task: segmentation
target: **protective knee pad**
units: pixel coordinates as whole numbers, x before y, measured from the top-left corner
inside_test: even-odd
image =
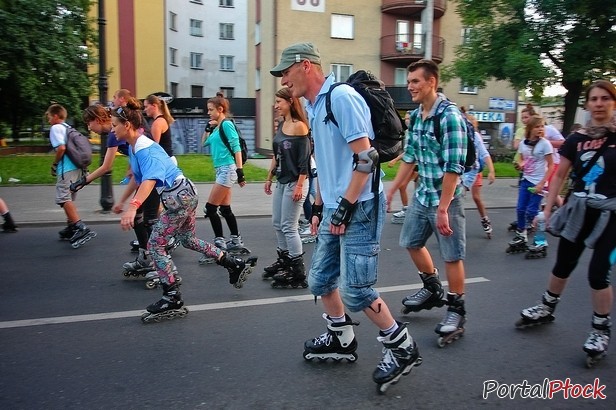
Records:
[[[204,209],[205,211],[205,218],[211,217],[214,216],[218,216],[218,206],[216,205],[214,205],[208,202],[208,204],[207,202]]]
[[[135,214],[134,221],[134,226],[136,226],[140,224],[144,224],[145,223],[144,219],[144,215],[143,212],[138,212]]]
[[[230,205],[221,205],[220,208],[220,212],[222,216],[226,218],[230,216],[233,216],[233,213]]]

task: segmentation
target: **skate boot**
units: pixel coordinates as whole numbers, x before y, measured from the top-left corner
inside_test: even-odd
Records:
[[[288,263],[285,269],[273,276],[272,288],[296,288],[300,287],[304,289],[308,287],[306,280],[305,267],[303,257],[303,253],[294,257],[287,256],[288,260]]]
[[[4,233],[13,233],[17,232],[17,228],[18,228],[13,219],[9,211],[3,215],[5,221],[2,226],[2,229]]]
[[[547,248],[548,248],[547,244],[541,244],[533,243],[533,245],[529,246],[526,255],[526,259],[536,259],[545,258],[547,255]]]
[[[359,322],[352,321],[350,317],[345,314],[345,322],[334,323],[327,314],[322,314],[323,318],[327,321],[327,332],[315,338],[305,342],[303,355],[305,359],[309,361],[315,358],[324,361],[330,358],[335,361],[339,361],[345,359],[350,362],[357,361],[357,355],[355,352],[357,348],[357,344],[353,329],[353,326],[359,325]]]
[[[158,322],[165,319],[169,320],[178,317],[185,317],[188,313],[188,309],[182,306],[184,305],[181,296],[181,292],[179,292],[179,285],[175,283],[170,285],[163,284],[163,297],[158,301],[152,304],[147,307],[147,312],[142,315],[141,319],[143,323]]]
[[[131,253],[138,253],[140,248],[139,241],[137,240],[132,240],[129,244],[131,248],[131,250],[130,248]]]
[[[506,253],[510,254],[523,253],[527,251],[528,249],[527,239],[527,235],[526,230],[521,231],[517,230],[515,236],[508,244],[508,248],[506,249]]]
[[[134,277],[145,276],[150,272],[155,271],[154,262],[150,254],[147,250],[140,248],[137,258],[134,261],[125,263],[123,265],[123,276],[128,277],[132,276]]]
[[[148,272],[145,276],[146,281],[145,285],[146,289],[151,290],[163,285],[159,275],[156,270]],[[174,277],[174,283],[181,284],[182,278],[178,274],[177,268],[174,263],[172,266],[172,273]]]
[[[611,323],[609,314],[600,316],[594,313],[592,323],[592,329],[589,334],[588,338],[583,346],[583,350],[587,353],[586,365],[589,369],[599,362],[602,358],[606,356],[611,332]]]
[[[224,237],[216,237],[214,240],[214,245],[218,248],[223,251],[227,251],[227,243]],[[216,258],[215,257],[211,257],[205,254],[203,254],[199,260],[198,263],[201,265],[207,264],[211,264],[216,262]]]
[[[70,241],[74,234],[76,229],[75,224],[69,223],[68,223],[66,227],[58,232],[60,241],[61,240]]]
[[[90,230],[82,221],[75,222],[75,231],[73,235],[70,239],[71,245],[74,249],[76,249],[82,246],[93,238],[97,235],[95,231]]]
[[[437,342],[439,347],[444,347],[463,336],[464,332],[464,325],[466,320],[465,316],[464,301],[463,295],[448,292],[447,297],[447,303],[448,307],[445,317],[435,328],[435,332],[440,335]]]
[[[552,295],[547,291],[543,293],[542,301],[537,305],[521,310],[521,318],[514,324],[518,328],[525,328],[552,322],[555,318],[553,313],[560,298],[557,296]]]
[[[512,222],[511,222],[507,228],[508,232],[516,232],[518,231],[517,224],[517,220]]]
[[[286,250],[277,249],[278,259],[270,265],[264,268],[264,272],[262,275],[262,279],[271,279],[275,275],[280,272],[286,269],[286,259],[288,255],[288,251]]]
[[[238,289],[242,288],[243,284],[246,280],[248,275],[252,272],[252,268],[256,265],[257,259],[256,257],[250,257],[245,261],[241,258],[230,255],[226,252],[224,252],[222,257],[216,261],[217,264],[227,269],[229,273],[229,283]]]
[[[230,235],[230,239],[227,241],[226,246],[227,252],[233,255],[247,255],[251,253],[251,251],[245,247],[242,239],[241,235]]]
[[[391,218],[391,223],[394,224],[403,224],[405,217],[407,208],[409,208],[407,206],[403,206],[401,210],[393,214]]]
[[[438,276],[438,269],[435,268],[433,274],[418,272],[424,286],[417,293],[405,297],[402,302],[403,306],[402,310],[402,314],[407,314],[411,312],[418,312],[424,309],[429,310],[435,307],[441,307],[445,305],[445,300],[443,300],[444,292]]]
[[[485,234],[486,234],[488,239],[491,239],[491,235],[493,231],[489,217],[486,216],[481,218],[481,224]]]
[[[317,241],[317,236],[312,234],[310,226],[311,225],[307,225],[307,226],[299,228],[299,233],[301,241],[305,244],[309,243],[313,243]]]
[[[373,373],[373,379],[377,386],[377,393],[384,394],[390,385],[396,384],[402,376],[408,375],[412,371],[413,367],[421,365],[423,359],[420,355],[416,344],[411,337],[405,324],[398,322],[398,329],[392,334],[385,336],[381,333],[377,340],[383,343],[383,357]]]

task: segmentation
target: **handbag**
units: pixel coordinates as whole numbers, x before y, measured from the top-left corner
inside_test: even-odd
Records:
[[[561,232],[563,231],[569,218],[570,210],[569,202],[565,199],[564,205],[558,208],[551,216],[549,220],[548,226],[546,226],[546,231],[556,237],[560,237]],[[595,153],[591,159],[584,165],[582,171],[574,177],[577,179],[582,179],[590,170],[598,160],[600,156],[604,153],[610,143],[610,137],[609,137]],[[567,196],[567,198],[571,194],[571,190]]]

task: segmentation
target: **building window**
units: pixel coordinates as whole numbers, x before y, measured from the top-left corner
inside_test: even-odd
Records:
[[[219,0],[219,6],[222,7],[234,7],[233,0]]]
[[[174,12],[169,12],[169,29],[175,31],[177,31],[176,22],[177,18],[177,14],[173,13]]]
[[[234,97],[234,87],[220,87],[220,91],[222,92],[225,97],[225,98],[229,99]]]
[[[346,81],[351,74],[352,72],[353,67],[352,65],[344,64],[332,64],[331,66],[331,70],[335,75],[335,81]]]
[[[232,23],[220,23],[219,27],[220,31],[220,39],[233,40],[234,38],[234,24]]]
[[[170,47],[169,50],[169,61],[171,65],[176,66],[177,66],[177,49]]]
[[[203,86],[197,85],[191,85],[191,98],[202,98],[203,96]]]
[[[203,69],[203,53],[199,53],[191,52],[190,55],[191,65],[191,69]]]
[[[410,21],[398,20],[396,24],[396,43],[406,43],[405,49],[410,41]]]
[[[408,72],[406,68],[395,68],[394,75],[394,84],[397,86],[403,86],[407,85],[407,82]]]
[[[331,38],[350,39],[354,39],[354,16],[348,15],[332,14],[331,19]]]
[[[201,37],[203,36],[202,29],[202,20],[190,19],[190,35],[193,36],[197,36]]]
[[[234,58],[233,56],[225,55],[221,55],[220,58],[220,71],[232,71],[234,70],[233,61],[234,63]]]
[[[477,94],[478,92],[478,87],[474,86],[470,86],[467,84],[463,82],[461,82],[460,89],[460,93],[463,94]]]
[[[171,82],[170,85],[170,94],[175,98],[179,97],[178,92],[178,83],[174,82]]]

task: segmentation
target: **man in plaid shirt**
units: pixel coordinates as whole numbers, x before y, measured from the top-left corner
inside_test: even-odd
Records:
[[[462,333],[465,320],[464,297],[465,220],[462,199],[463,190],[459,182],[463,173],[467,147],[466,124],[463,115],[455,105],[447,101],[445,96],[437,92],[439,73],[438,67],[432,60],[421,60],[408,66],[408,89],[414,102],[420,103],[419,107],[411,116],[411,122],[408,133],[408,142],[399,171],[387,194],[388,205],[404,179],[418,166],[419,178],[413,202],[406,214],[400,237],[400,246],[407,248],[411,258],[418,269],[424,287],[416,293],[403,299],[404,313],[448,305],[447,313],[435,330],[442,338],[444,343],[450,343]],[[445,263],[445,270],[449,284],[449,291],[446,298],[431,256],[425,245],[432,233],[436,234],[441,255]],[[440,135],[435,137],[434,124],[436,113],[440,119]]]

